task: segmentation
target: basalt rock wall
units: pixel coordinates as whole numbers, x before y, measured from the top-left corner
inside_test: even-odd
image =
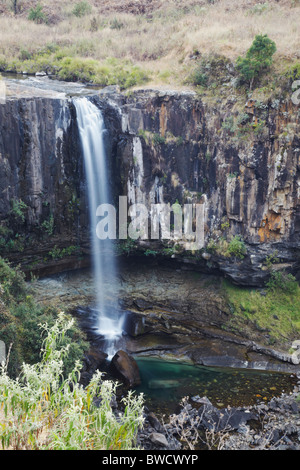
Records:
[[[82,237],[78,227],[80,220],[84,226],[87,218],[84,203],[80,203],[80,196],[83,190],[83,169],[74,109],[69,100],[33,97],[34,98],[8,99],[5,104],[0,105],[0,218],[1,225],[0,240],[1,255],[28,268],[33,270],[36,265],[51,263],[55,258],[49,254],[55,249],[61,250],[65,247],[74,246],[82,242]]]
[[[127,97],[112,94],[101,100],[103,109],[107,106],[115,109],[119,117],[120,125],[116,150],[122,194],[128,196],[129,203],[142,203],[148,206],[157,203],[186,203],[203,204],[205,209],[204,229],[205,233],[205,248],[195,253],[184,251],[180,245],[169,242],[158,245],[154,242],[140,241],[140,248],[159,255],[172,253],[171,258],[202,270],[219,270],[238,284],[249,285],[263,285],[268,278],[270,267],[297,274],[299,266],[300,194],[300,166],[299,109],[290,99],[269,101],[263,105],[251,100],[238,106],[230,101],[219,105],[204,104],[196,94],[146,90],[134,93]],[[228,248],[232,239],[237,236],[244,242],[243,253]]]
[[[204,103],[195,93],[142,90],[126,95],[114,91],[91,97],[103,112],[107,128],[107,144],[111,175],[111,182],[116,205],[120,195],[127,196],[129,204],[140,202],[149,207],[156,203],[203,204],[205,209],[204,229],[206,246],[199,252],[185,251],[179,242],[142,240],[134,244],[123,242],[120,252],[135,256],[153,255],[161,262],[206,272],[220,272],[238,284],[260,286],[268,279],[270,262],[273,268],[297,274],[299,270],[300,190],[300,167],[299,110],[290,100],[269,102],[263,105],[250,101],[239,107],[233,102],[214,104]],[[38,98],[9,100],[0,106],[0,185],[1,255],[27,264],[27,268],[57,266],[64,261],[64,267],[75,267],[88,251],[88,216],[83,161],[80,148],[75,110],[71,100]],[[228,250],[231,240],[238,235],[243,243],[243,252]],[[57,247],[57,253],[53,255],[53,247]],[[19,205],[22,200],[26,206]]]

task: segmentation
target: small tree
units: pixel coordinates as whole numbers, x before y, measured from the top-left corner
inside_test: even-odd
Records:
[[[87,15],[91,13],[92,9],[91,5],[86,1],[77,2],[73,9],[73,14],[77,17],[82,17]]]
[[[254,40],[251,46],[248,50],[245,57],[238,57],[237,61],[236,66],[240,73],[242,80],[249,83],[251,91],[253,84],[254,80],[258,78],[260,74],[268,70],[272,63],[274,53],[276,52],[276,44],[266,35],[257,35]]]
[[[39,2],[36,7],[30,9],[28,17],[29,20],[33,21],[38,24],[47,23],[47,17],[43,10],[43,7]]]

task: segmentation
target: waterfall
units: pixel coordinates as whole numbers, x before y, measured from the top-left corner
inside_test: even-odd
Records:
[[[113,241],[107,239],[102,241],[97,237],[96,228],[99,219],[96,217],[97,207],[101,204],[111,203],[108,181],[110,180],[108,173],[104,138],[106,131],[103,118],[100,110],[90,101],[86,98],[79,98],[74,100],[74,104],[77,112],[77,120],[82,148],[87,183],[90,221],[93,270],[96,296],[96,323],[95,328],[98,334],[104,337],[104,348],[110,360],[117,351],[119,342],[122,337],[124,319],[124,315],[121,313],[106,300],[105,296],[106,290],[105,283],[109,282],[109,279],[114,279],[116,275],[116,263],[114,253]]]

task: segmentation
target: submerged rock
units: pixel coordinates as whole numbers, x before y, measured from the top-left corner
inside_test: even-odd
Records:
[[[150,380],[148,384],[149,389],[164,389],[175,388],[179,386],[180,384],[180,382],[176,380],[155,379],[154,379],[152,380]]]

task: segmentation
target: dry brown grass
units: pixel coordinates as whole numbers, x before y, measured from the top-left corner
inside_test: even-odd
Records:
[[[92,13],[82,18],[76,18],[71,11],[78,0],[70,0],[66,2],[50,1],[41,1],[50,17],[55,19],[51,25],[37,25],[27,19],[29,7],[38,3],[34,0],[23,0],[23,8],[17,17],[7,14],[0,15],[0,54],[10,57],[17,57],[21,49],[33,51],[50,43],[55,43],[68,48],[74,55],[82,57],[91,57],[101,61],[108,57],[127,58],[153,72],[154,81],[164,83],[179,83],[191,64],[190,58],[195,50],[203,54],[221,54],[234,60],[248,49],[256,34],[267,34],[277,45],[276,61],[280,63],[284,57],[288,62],[300,59],[300,0],[271,1],[263,3],[252,0],[215,0],[214,4],[206,0],[200,1],[186,0],[182,1],[136,0],[88,0],[93,9]],[[92,20],[97,23],[97,31],[91,31]],[[7,7],[11,0],[5,0]]]

